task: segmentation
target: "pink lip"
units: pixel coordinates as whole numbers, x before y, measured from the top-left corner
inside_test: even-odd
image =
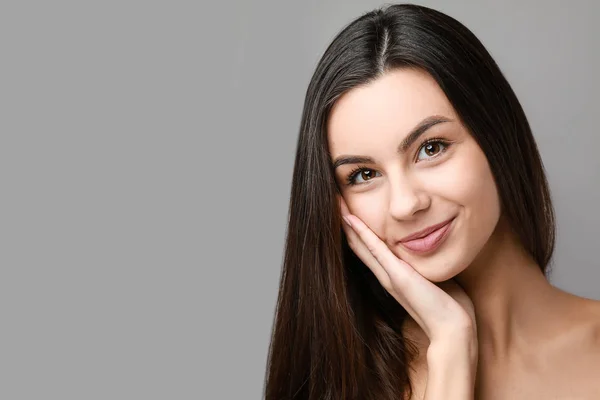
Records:
[[[451,222],[455,217],[451,218],[438,224],[434,225],[412,234],[405,237],[399,240],[401,242],[405,242],[410,241],[414,239],[422,238],[426,236],[444,226]]]
[[[401,240],[400,243],[408,249],[416,253],[426,253],[434,250],[441,245],[441,244],[448,235],[454,218],[451,219],[440,224],[435,225]]]

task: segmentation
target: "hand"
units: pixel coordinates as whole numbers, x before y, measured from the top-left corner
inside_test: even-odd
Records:
[[[462,288],[453,280],[449,280],[436,285],[425,278],[408,264],[394,255],[384,242],[379,239],[358,217],[351,215],[345,202],[340,195],[341,210],[342,216],[346,222],[343,227],[350,247],[353,251],[374,274],[383,287],[400,303],[423,330],[430,340],[430,348],[433,343],[445,346],[451,345],[459,341],[469,346],[469,353],[476,356],[477,346],[477,338],[475,317],[473,304]]]

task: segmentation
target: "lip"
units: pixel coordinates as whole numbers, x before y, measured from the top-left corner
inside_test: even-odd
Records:
[[[429,227],[415,233],[407,236],[398,241],[402,243],[407,242],[416,239],[422,238],[437,230],[450,223],[455,217],[453,217],[443,222]]]
[[[452,223],[456,217],[451,218],[451,219],[440,224],[435,225],[419,232],[402,239],[399,243],[412,252],[420,254],[431,252],[439,247],[448,236],[452,226]],[[426,234],[423,236],[424,231]]]

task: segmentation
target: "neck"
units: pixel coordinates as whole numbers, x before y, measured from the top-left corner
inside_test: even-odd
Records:
[[[557,318],[567,306],[569,295],[550,284],[540,267],[525,250],[514,233],[502,217],[495,231],[485,247],[470,266],[455,278],[472,300],[475,308],[480,357],[491,359],[507,359],[516,353],[521,354],[535,351],[555,337],[564,325]]]

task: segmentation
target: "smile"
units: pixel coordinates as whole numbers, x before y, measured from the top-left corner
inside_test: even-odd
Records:
[[[410,240],[401,241],[399,243],[412,252],[419,254],[423,254],[432,252],[440,246],[448,236],[452,227],[455,217],[444,225],[431,232],[425,236]]]

